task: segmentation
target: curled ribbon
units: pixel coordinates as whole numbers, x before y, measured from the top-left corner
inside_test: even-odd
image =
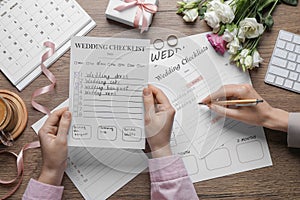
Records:
[[[17,159],[16,163],[17,169],[17,176],[13,179],[8,181],[4,181],[0,179],[0,184],[6,185],[11,184],[17,181],[18,177],[19,179],[19,180],[14,188],[10,191],[4,196],[0,198],[2,200],[3,200],[9,197],[13,194],[15,193],[15,192],[19,187],[22,182],[23,178],[23,173],[24,169],[23,158],[24,153],[26,150],[40,147],[40,142],[38,141],[37,141],[27,144],[23,147],[18,155],[13,152],[5,150],[0,151],[0,154],[4,154],[5,153],[10,154],[16,157]]]
[[[136,6],[138,7],[134,20],[134,27],[138,28],[141,17],[142,15],[142,22],[141,33],[148,29],[149,23],[145,13],[148,12],[153,14],[157,12],[158,8],[155,4],[149,3],[144,2],[144,0],[124,0],[125,3],[114,8],[114,9],[118,11],[122,11]]]
[[[48,51],[44,54],[43,55],[41,59],[41,67],[42,71],[51,82],[51,84],[47,86],[45,86],[34,91],[31,102],[32,106],[37,110],[45,114],[50,114],[50,110],[46,107],[41,105],[34,101],[34,100],[36,97],[49,92],[53,90],[55,86],[56,82],[56,79],[54,75],[48,70],[44,64],[45,61],[54,54],[55,50],[55,44],[49,41],[45,41],[47,42],[44,42],[44,46],[50,48],[49,51]]]

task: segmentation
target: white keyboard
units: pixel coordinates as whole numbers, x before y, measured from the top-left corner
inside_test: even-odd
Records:
[[[300,36],[290,32],[280,30],[274,49],[265,78],[265,82],[269,84],[283,88],[295,92],[300,93]]]

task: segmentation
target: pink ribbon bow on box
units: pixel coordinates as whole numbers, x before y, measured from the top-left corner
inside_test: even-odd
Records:
[[[143,16],[142,20],[142,24],[141,33],[148,29],[149,23],[146,17],[145,12],[148,12],[153,14],[157,12],[158,8],[155,4],[149,3],[144,2],[144,0],[124,0],[125,3],[122,5],[115,7],[114,9],[118,11],[122,11],[136,6],[138,7],[135,17],[134,22],[134,27],[138,28],[139,27],[139,23],[141,16]]]

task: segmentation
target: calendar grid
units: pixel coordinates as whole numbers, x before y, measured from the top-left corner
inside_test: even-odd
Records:
[[[76,34],[91,22],[92,19],[89,16],[74,0],[52,0],[48,1],[42,0],[7,0],[5,1],[0,1],[0,69],[14,85],[16,85],[40,65],[41,56],[48,50],[42,45],[46,41],[50,41],[54,43],[56,47],[56,50],[63,46]]]

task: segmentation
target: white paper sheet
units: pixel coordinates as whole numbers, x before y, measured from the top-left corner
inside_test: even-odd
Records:
[[[66,173],[86,200],[99,199],[106,199],[135,177],[140,173],[147,168],[147,159],[148,159],[142,150],[134,150],[102,148],[91,148],[69,147],[68,152],[68,163]],[[36,133],[37,133],[48,117],[46,116],[31,126]],[[68,106],[68,100],[58,106],[55,110],[64,107]]]
[[[150,40],[110,38],[75,37],[71,41],[70,93],[70,110],[73,115],[68,141],[70,146],[99,147],[143,149],[145,146],[142,89],[147,83],[149,50]]]
[[[173,152],[182,156],[192,180],[196,182],[239,172],[272,165],[267,143],[262,128],[247,125],[237,121],[220,117],[214,113],[209,111],[207,107],[197,105],[202,99],[223,85],[230,84],[251,83],[249,75],[236,67],[228,63],[228,55],[220,56],[216,53],[207,40],[205,33],[178,39],[177,47],[169,47],[166,42],[163,50],[157,50],[151,47],[150,58],[150,63],[149,82],[160,88],[166,93],[177,112],[176,113],[171,142]]]

